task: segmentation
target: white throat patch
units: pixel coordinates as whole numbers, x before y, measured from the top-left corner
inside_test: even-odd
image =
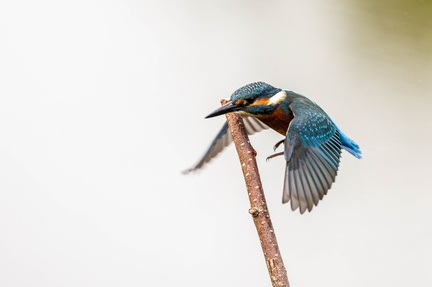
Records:
[[[285,91],[280,91],[269,99],[268,105],[276,105],[280,103],[284,100],[286,99],[287,95]]]

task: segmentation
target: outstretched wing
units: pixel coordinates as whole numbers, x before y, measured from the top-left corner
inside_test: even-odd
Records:
[[[286,168],[283,197],[283,203],[290,201],[292,210],[300,209],[300,213],[304,213],[306,210],[311,211],[325,195],[330,188],[336,177],[340,160],[341,150],[341,145],[340,132],[325,112],[314,103],[305,98],[292,101],[290,107],[294,115],[294,117],[288,128],[284,153],[286,161]]]
[[[199,169],[215,157],[227,146],[232,142],[232,138],[231,134],[228,130],[228,124],[226,121],[223,126],[202,157],[197,164],[190,168],[182,172],[186,174]],[[268,129],[268,126],[264,124],[260,121],[252,117],[248,116],[243,116],[243,119],[247,133],[251,135],[264,129]]]

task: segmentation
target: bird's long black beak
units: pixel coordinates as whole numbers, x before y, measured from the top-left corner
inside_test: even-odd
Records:
[[[242,106],[234,104],[231,101],[219,108],[214,111],[204,118],[210,118],[224,114],[231,112],[233,112],[238,111],[242,109]]]

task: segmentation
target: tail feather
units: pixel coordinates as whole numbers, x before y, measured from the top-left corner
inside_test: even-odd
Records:
[[[350,153],[357,158],[360,159],[363,157],[361,155],[362,153],[358,144],[357,144],[349,138],[339,130],[340,134],[341,143],[341,147]]]

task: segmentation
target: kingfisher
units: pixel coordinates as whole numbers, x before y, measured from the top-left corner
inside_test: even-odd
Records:
[[[270,128],[284,136],[284,139],[275,144],[274,151],[283,143],[284,148],[282,152],[271,155],[267,159],[283,155],[286,162],[282,202],[286,203],[290,201],[293,212],[298,209],[302,215],[306,210],[311,211],[327,193],[335,179],[339,166],[342,149],[344,149],[355,157],[361,159],[360,147],[343,133],[323,110],[314,102],[302,95],[290,90],[276,88],[264,82],[255,82],[237,89],[231,96],[229,102],[209,114],[206,118],[210,118],[232,112],[237,112],[241,114],[248,134],[250,135],[262,130]],[[188,173],[201,168],[232,142],[232,137],[228,130],[228,123],[226,122],[197,164],[183,173]]]

